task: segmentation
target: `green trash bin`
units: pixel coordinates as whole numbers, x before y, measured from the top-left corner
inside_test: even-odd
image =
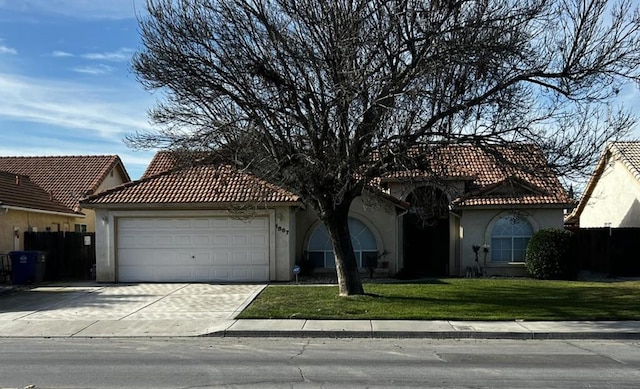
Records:
[[[38,251],[13,251],[9,253],[11,261],[12,269],[12,282],[16,285],[23,285],[33,283],[39,283],[43,281],[46,268],[46,252]]]

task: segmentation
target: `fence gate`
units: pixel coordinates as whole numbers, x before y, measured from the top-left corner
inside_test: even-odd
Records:
[[[96,261],[95,248],[95,233],[79,232],[24,232],[24,239],[25,250],[47,251],[44,281],[92,280],[92,269],[95,265]]]

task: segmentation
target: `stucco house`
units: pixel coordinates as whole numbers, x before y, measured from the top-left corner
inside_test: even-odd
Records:
[[[29,177],[7,172],[0,171],[0,254],[23,248],[21,232],[25,230],[30,225],[40,225],[44,226],[69,224],[74,222],[77,218],[84,215],[69,208],[55,199],[50,193],[31,181]]]
[[[615,228],[628,227],[640,227],[640,141],[616,141],[607,144],[587,185],[577,206],[567,218],[567,223],[577,225],[582,228],[609,227]]]
[[[94,232],[95,216],[94,211],[82,209],[80,201],[83,197],[130,181],[128,174],[119,157],[114,155],[104,155],[102,156],[55,156],[33,157],[0,157],[0,171],[5,173],[6,179],[2,190],[6,192],[16,188],[13,183],[17,180],[23,183],[22,189],[27,184],[36,187],[55,203],[62,206],[64,210],[55,210],[56,214],[41,212],[36,217],[33,211],[25,212],[15,205],[0,207],[0,251],[20,250],[25,247],[19,238],[15,238],[25,231],[63,231]],[[23,191],[26,200],[33,200],[29,193]]]
[[[229,166],[198,166],[176,169],[176,156],[169,152],[160,152],[154,158],[141,179],[86,198],[81,204],[96,211],[97,281],[109,282],[164,281],[254,281],[291,280],[294,264],[312,263],[316,272],[334,271],[333,252],[325,230],[314,211],[304,206],[297,195]],[[359,265],[364,269],[372,262],[392,276],[462,276],[475,262],[474,246],[485,246],[478,253],[478,260],[488,274],[525,275],[524,251],[531,235],[540,228],[563,227],[563,211],[572,201],[551,172],[542,154],[531,146],[498,147],[498,154],[490,154],[470,144],[442,147],[434,156],[431,172],[438,172],[438,181],[426,172],[401,172],[377,179],[375,186],[351,204],[350,231]],[[422,210],[411,202],[426,189],[442,200],[437,222],[423,225],[415,215]]]

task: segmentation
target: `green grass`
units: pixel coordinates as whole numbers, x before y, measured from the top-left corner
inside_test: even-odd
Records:
[[[433,320],[439,319],[464,320],[640,320],[640,281],[600,282],[545,281],[526,279],[438,279],[417,283],[365,284],[365,296],[338,297],[338,286],[296,285],[269,285],[239,317],[243,319],[255,318],[306,319],[370,319]]]

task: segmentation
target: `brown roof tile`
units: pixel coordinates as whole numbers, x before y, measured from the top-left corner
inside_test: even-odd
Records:
[[[432,154],[430,171],[397,172],[385,177],[380,181],[428,178],[436,175],[440,178],[466,181],[468,191],[455,200],[457,206],[522,206],[551,205],[564,206],[572,202],[557,178],[550,170],[542,153],[532,146],[496,147],[497,154],[493,155],[475,146],[455,145],[440,148]],[[274,202],[296,202],[300,198],[286,190],[228,166],[198,165],[191,156],[167,152],[161,152],[156,154],[140,181],[133,182],[89,198],[87,204],[130,204],[203,203]]]
[[[79,213],[74,211],[58,201],[48,192],[30,180],[28,176],[17,175],[13,173],[0,171],[0,206],[16,207],[42,211],[78,215]]]
[[[94,193],[110,171],[115,167],[120,165],[126,181],[130,180],[128,175],[119,157],[115,155],[97,155],[95,156],[51,156],[29,157],[0,157],[0,170],[27,176],[46,191],[51,192],[55,198],[69,208],[77,210],[79,206],[79,201],[84,195]]]
[[[466,181],[468,185],[467,192],[454,202],[460,206],[551,205],[567,205],[573,202],[549,167],[543,154],[539,149],[531,145],[497,146],[491,153],[477,146],[465,145],[449,145],[430,150],[429,168],[425,171],[397,172],[384,179],[429,178],[435,176],[441,179],[456,179]]]
[[[250,174],[239,171],[228,165],[214,166],[210,165],[194,166],[170,170],[172,157],[171,153],[165,152],[159,152],[154,158],[141,180],[132,182],[87,198],[86,204],[98,205],[103,204],[181,204],[232,203],[251,202],[255,203],[298,202],[297,196],[277,186],[261,180]]]

